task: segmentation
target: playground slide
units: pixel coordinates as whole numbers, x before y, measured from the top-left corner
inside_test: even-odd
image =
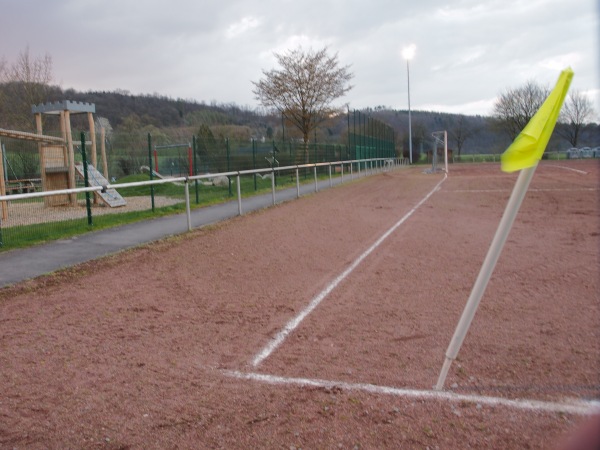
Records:
[[[116,190],[111,188],[112,189],[107,189],[103,192],[95,192],[109,207],[117,207],[126,205],[126,201]],[[99,171],[92,165],[88,163],[88,181],[91,186],[107,186],[109,183]],[[83,168],[83,164],[76,164],[75,169],[82,178],[84,177]]]

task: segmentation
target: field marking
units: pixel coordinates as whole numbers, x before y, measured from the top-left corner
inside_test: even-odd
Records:
[[[456,403],[463,402],[493,406],[501,406],[516,409],[542,412],[565,413],[579,415],[590,415],[600,411],[600,401],[593,400],[587,401],[576,399],[568,399],[562,402],[552,402],[528,399],[512,399],[475,395],[460,394],[444,391],[407,389],[382,386],[364,383],[353,383],[315,379],[285,377],[256,373],[248,373],[237,371],[222,371],[226,375],[238,379],[249,380],[274,385],[291,385],[307,387],[331,388],[337,388],[349,391],[361,391],[376,394],[390,395],[400,397],[424,399],[443,400]]]
[[[378,239],[375,243],[364,252],[345,270],[339,275],[316,296],[310,302],[307,307],[285,325],[285,327],[275,335],[268,344],[253,359],[252,364],[255,368],[263,361],[270,356],[270,354],[282,344],[289,334],[295,330],[299,325],[346,277],[352,273],[354,269],[403,223],[438,190],[447,177],[446,173],[443,179],[415,206]]]
[[[600,188],[529,188],[527,192],[573,192],[592,191],[596,191],[600,190]],[[504,193],[513,191],[510,189],[458,189],[454,190],[450,189],[446,189],[442,192],[449,193]]]
[[[584,171],[565,166],[557,165],[551,164],[553,165],[547,165],[547,167],[554,167],[572,171],[586,175],[590,172],[588,172]]]

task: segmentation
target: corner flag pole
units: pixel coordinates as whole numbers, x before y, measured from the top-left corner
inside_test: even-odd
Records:
[[[451,364],[457,356],[494,269],[536,169],[552,133],[557,120],[573,76],[573,71],[569,68],[562,72],[555,87],[538,111],[502,156],[502,170],[509,172],[521,170],[487,255],[481,268],[455,332],[446,352],[446,357],[435,388],[437,390],[442,390]]]
[[[446,352],[446,357],[435,390],[441,390],[452,362],[456,358],[492,274],[525,195],[536,168],[535,166],[521,171],[518,178],[487,255],[481,268],[453,337]]]

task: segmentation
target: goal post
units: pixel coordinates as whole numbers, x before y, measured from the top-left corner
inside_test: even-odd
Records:
[[[434,139],[435,147],[434,151],[432,155],[432,159],[434,166],[434,171],[438,152],[438,148],[441,144],[443,147],[444,164],[443,171],[448,174],[448,155],[447,134],[447,130],[441,131],[436,131],[431,134]]]

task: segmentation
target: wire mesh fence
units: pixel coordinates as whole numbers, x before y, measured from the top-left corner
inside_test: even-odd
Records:
[[[81,188],[85,186],[84,168],[88,168],[88,186],[101,186],[151,180],[167,180],[173,177],[196,177],[187,187],[193,208],[227,200],[234,196],[236,187],[230,178],[217,175],[224,172],[255,170],[263,171],[240,177],[242,195],[270,190],[273,184],[278,190],[294,186],[298,175],[300,182],[311,183],[314,177],[327,177],[331,169],[334,175],[367,169],[367,159],[396,158],[395,135],[390,127],[359,112],[348,113],[348,131],[343,143],[317,142],[316,138],[306,143],[297,139],[280,140],[215,138],[212,134],[194,135],[181,130],[146,132],[99,132],[94,135],[73,133],[70,149],[66,139],[62,144],[42,142],[0,135],[0,195],[11,197],[19,194]],[[0,251],[31,242],[41,242],[71,233],[75,229],[87,230],[92,216],[95,229],[144,218],[183,210],[186,195],[183,183],[166,183],[153,186],[122,187],[117,191],[125,203],[114,208],[99,193],[91,194],[88,207],[84,193],[62,194],[44,198],[28,198],[0,201]],[[451,159],[455,162],[498,162],[499,155],[464,155]],[[294,166],[316,164],[318,166],[295,171]],[[358,160],[363,162],[329,165],[325,163]],[[567,155],[555,152],[548,159],[560,159]],[[53,138],[61,138],[56,132]]]
[[[229,200],[234,194],[235,186],[232,178],[218,175],[227,172],[256,171],[239,178],[239,190],[246,195],[275,188],[281,189],[322,177],[341,175],[345,169],[349,173],[354,164],[329,166],[325,163],[367,158],[395,158],[393,139],[384,145],[372,136],[359,139],[361,133],[377,134],[378,126],[367,121],[354,128],[346,144],[330,143],[306,142],[291,139],[287,141],[216,138],[209,133],[203,136],[193,136],[181,131],[129,132],[74,132],[70,137],[62,133],[22,136],[0,135],[0,245],[0,251],[88,231],[92,225],[96,229],[184,210],[186,196],[191,199],[191,208]],[[174,177],[193,177],[192,183],[169,182],[153,185],[136,185],[137,181],[168,180]],[[97,191],[85,193],[76,190],[87,186],[98,187]],[[20,194],[49,192],[53,195],[27,197]],[[104,187],[120,183],[119,191],[109,192]],[[367,169],[367,162],[359,162],[355,170]],[[313,164],[298,171],[295,166]]]
[[[387,168],[387,160],[367,160],[361,161],[313,164],[306,166],[280,167],[189,176],[98,186],[89,186],[90,177],[85,172],[83,179],[88,179],[88,186],[71,189],[0,196],[0,251],[73,236],[87,232],[164,215],[187,212],[194,208],[230,200],[237,194],[240,207],[242,195],[249,196],[262,191],[272,191],[275,204],[275,190],[281,190],[295,186],[298,190],[302,178],[300,171],[305,170],[311,174],[306,183],[315,183],[316,191],[318,179],[328,177],[330,186],[334,177],[352,177],[353,172],[360,176],[361,170],[372,173]],[[117,191],[124,201],[113,208],[105,195],[111,190]],[[327,175],[319,175],[317,171],[325,171]],[[82,181],[78,179],[78,186],[83,186]],[[87,165],[91,170],[93,166]]]

